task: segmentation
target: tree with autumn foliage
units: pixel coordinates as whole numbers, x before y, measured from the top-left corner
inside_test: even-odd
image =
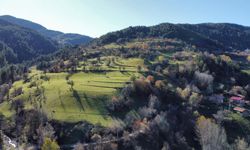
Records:
[[[60,150],[60,148],[56,141],[52,140],[49,138],[45,138],[45,140],[43,144],[41,149],[44,150]]]
[[[205,116],[200,116],[197,120],[196,124],[196,128],[197,134],[199,138],[200,144],[202,148],[202,150],[223,150],[228,148],[229,146],[228,141],[227,143],[227,138],[225,130],[219,125],[215,123],[212,119],[204,117]]]
[[[250,55],[247,56],[247,61],[250,62]]]
[[[148,81],[150,83],[154,83],[155,80],[153,76],[152,75],[148,75],[146,79],[146,81]]]
[[[250,150],[250,146],[249,145],[245,140],[244,138],[242,139],[238,137],[235,141],[235,142],[233,146],[233,150]]]
[[[228,63],[231,63],[232,61],[231,57],[226,55],[220,55],[221,60],[222,60]]]

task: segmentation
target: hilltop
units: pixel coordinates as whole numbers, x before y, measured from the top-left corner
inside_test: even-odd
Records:
[[[92,40],[92,38],[88,36],[84,35],[69,33],[65,33],[58,31],[50,30],[39,24],[24,19],[18,18],[12,16],[6,15],[2,16],[0,16],[0,19],[4,20],[17,25],[34,30],[38,32],[42,35],[46,37],[56,41],[60,44],[67,45],[74,45],[85,44]]]
[[[95,41],[98,44],[121,43],[128,42],[135,39],[154,38],[166,39],[165,38],[171,39],[175,39],[180,40],[188,45],[195,46],[201,50],[216,51],[225,51],[240,50],[244,50],[250,47],[250,27],[243,26],[234,24],[222,23],[215,23],[193,24],[178,24],[165,23],[157,25],[148,27],[144,26],[139,26],[131,27],[118,31],[109,33],[100,37],[100,38]]]
[[[39,56],[55,52],[58,48],[58,44],[55,42],[39,34],[38,32],[25,28],[19,26],[0,19],[0,54],[1,62],[0,67],[7,63],[20,63],[27,60],[30,60]]]

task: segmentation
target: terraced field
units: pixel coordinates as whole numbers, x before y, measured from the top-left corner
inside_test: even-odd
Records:
[[[104,126],[108,126],[114,118],[109,115],[106,108],[107,101],[121,88],[130,82],[131,75],[140,76],[137,72],[137,65],[143,65],[143,60],[135,58],[136,59],[119,59],[111,66],[102,65],[101,67],[106,71],[97,73],[91,72],[84,72],[80,71],[74,74],[70,74],[66,72],[58,73],[47,73],[45,74],[32,67],[32,71],[29,75],[30,81],[25,83],[23,80],[15,82],[11,91],[12,92],[16,89],[22,87],[24,93],[14,98],[15,99],[21,99],[25,100],[25,108],[28,109],[35,107],[39,108],[48,115],[49,118],[67,122],[75,122],[85,120],[94,123],[99,123]],[[9,117],[14,113],[10,110],[11,102],[5,102],[0,105],[0,112],[6,116]],[[40,91],[40,95],[35,95],[39,89]],[[124,67],[122,71],[120,71],[121,67]],[[45,76],[48,80],[43,79]],[[70,80],[71,84],[68,84]]]
[[[245,65],[243,65],[241,69],[242,69],[242,73],[243,72],[250,74],[250,64],[249,63],[245,63]]]

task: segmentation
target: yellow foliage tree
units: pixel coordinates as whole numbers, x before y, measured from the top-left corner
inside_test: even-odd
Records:
[[[248,57],[247,55],[247,59],[250,63],[250,54]]]
[[[159,56],[158,59],[158,60],[161,64],[165,59],[165,57],[163,56]]]
[[[155,87],[159,89],[162,89],[165,85],[163,81],[161,80],[157,80],[155,83]]]
[[[60,150],[60,148],[56,141],[52,140],[49,138],[45,138],[44,142],[41,149],[44,150]]]
[[[227,149],[229,145],[227,142],[227,138],[225,130],[221,126],[217,124],[212,120],[203,116],[202,116],[198,118],[196,124],[196,130],[199,137],[200,143],[201,145],[203,150],[208,150],[219,149],[217,150]]]
[[[220,58],[224,61],[228,63],[232,62],[232,61],[231,57],[230,57],[226,55],[220,55]]]

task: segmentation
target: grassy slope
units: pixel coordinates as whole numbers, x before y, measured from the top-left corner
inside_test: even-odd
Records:
[[[139,74],[135,72],[137,64],[143,64],[143,60],[139,59],[124,59],[118,61],[112,70],[115,71],[104,73],[85,73],[81,72],[73,74],[70,78],[74,82],[73,91],[67,82],[66,77],[68,73],[49,73],[45,74],[51,79],[49,81],[45,81],[40,79],[42,73],[32,68],[32,71],[29,76],[31,77],[32,81],[36,81],[39,85],[39,87],[44,87],[45,91],[46,100],[42,104],[42,110],[47,113],[48,117],[58,120],[69,122],[74,122],[84,120],[88,121],[92,123],[100,123],[105,126],[108,126],[112,121],[110,120],[115,119],[109,116],[105,106],[106,103],[109,98],[116,93],[117,89],[122,88],[129,79],[134,74],[138,76]],[[24,93],[16,98],[21,98],[26,100],[25,105],[26,109],[34,107],[35,98],[33,97],[32,103],[29,99],[29,95],[34,93],[36,87],[29,88],[30,82],[24,84],[22,80],[14,83],[13,88],[23,87]],[[5,102],[0,105],[0,112],[4,114],[5,116],[10,117],[13,112],[9,111],[10,103]],[[119,71],[119,65],[123,65],[127,66],[124,73]]]

